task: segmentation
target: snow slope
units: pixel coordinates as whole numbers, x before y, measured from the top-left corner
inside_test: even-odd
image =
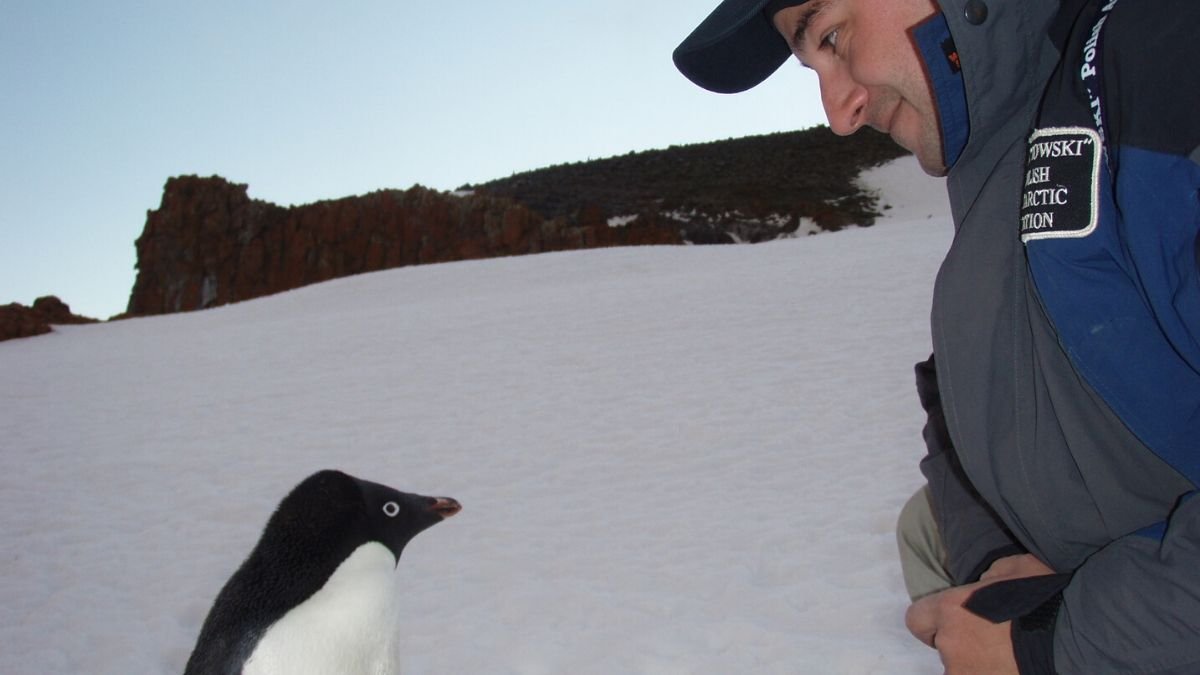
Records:
[[[317,469],[334,467],[405,490],[458,497],[463,513],[417,537],[401,560],[406,674],[928,673],[941,671],[935,654],[910,638],[902,625],[906,601],[895,557],[893,525],[898,508],[918,485],[922,418],[912,385],[912,364],[928,355],[928,301],[936,268],[952,234],[940,182],[922,177],[910,157],[865,175],[892,207],[877,226],[752,246],[666,247],[598,250],[407,268],[343,279],[263,299],[196,313],[56,329],[51,335],[0,344],[0,673],[180,673],[211,600],[251,547],[274,505],[296,482]]]

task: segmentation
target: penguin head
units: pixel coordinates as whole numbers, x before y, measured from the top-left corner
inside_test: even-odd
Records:
[[[446,497],[434,497],[402,492],[381,484],[359,479],[353,479],[359,486],[366,522],[368,538],[383,544],[393,553],[398,561],[405,546],[411,539],[424,530],[458,513],[462,506],[454,499]]]
[[[309,555],[312,551],[325,549],[323,560],[339,562],[362,543],[376,541],[387,547],[398,561],[407,543],[420,532],[458,513],[462,506],[455,500],[445,497],[432,497],[402,492],[387,486],[357,478],[336,470],[325,470],[313,474],[299,484],[284,498],[268,523],[257,548],[256,557],[271,560],[284,560],[300,553],[306,559],[294,562],[298,567],[316,563]]]

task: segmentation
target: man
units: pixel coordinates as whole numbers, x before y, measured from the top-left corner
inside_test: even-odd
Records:
[[[675,51],[676,66],[696,84],[729,94],[758,85],[792,55],[817,73],[830,128],[842,135],[872,125],[915,154],[925,172],[946,177],[956,232],[935,286],[931,320],[935,358],[917,366],[919,394],[928,416],[923,471],[930,483],[903,511],[900,534],[906,579],[914,599],[905,620],[915,636],[938,651],[949,675],[1013,673],[1200,673],[1200,497],[1200,360],[1200,3],[1183,0],[941,0],[940,8],[929,0],[725,0]]]

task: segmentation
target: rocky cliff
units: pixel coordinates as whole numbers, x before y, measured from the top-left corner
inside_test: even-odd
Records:
[[[846,139],[834,136],[825,126],[809,130],[671,148],[542,169],[446,193],[415,187],[286,208],[249,198],[246,186],[215,177],[184,176],[168,179],[159,208],[149,212],[143,233],[136,242],[138,272],[126,315],[147,315],[199,309],[257,297],[339,277],[400,266],[560,250],[623,245],[752,242],[873,222],[879,205],[853,181],[860,171],[904,153],[885,136],[867,131]]]
[[[68,305],[55,296],[45,296],[36,299],[31,307],[16,303],[0,306],[0,341],[51,333],[51,324],[70,324],[95,323],[97,320],[72,314]]]
[[[682,243],[679,230],[651,217],[624,227],[610,227],[599,210],[585,210],[573,218],[548,219],[509,198],[483,194],[455,195],[417,187],[406,190],[391,190],[288,208],[248,198],[247,186],[215,177],[185,176],[168,179],[159,209],[149,212],[144,230],[137,242],[138,272],[126,314],[147,315],[205,308],[269,294],[348,275],[409,265],[602,246]]]

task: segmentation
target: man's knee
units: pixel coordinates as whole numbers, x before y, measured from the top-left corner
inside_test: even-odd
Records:
[[[912,496],[901,510],[897,525],[897,539],[902,570],[909,595],[914,599],[949,588],[953,583],[945,565],[945,549],[932,512],[927,487],[923,487]]]

